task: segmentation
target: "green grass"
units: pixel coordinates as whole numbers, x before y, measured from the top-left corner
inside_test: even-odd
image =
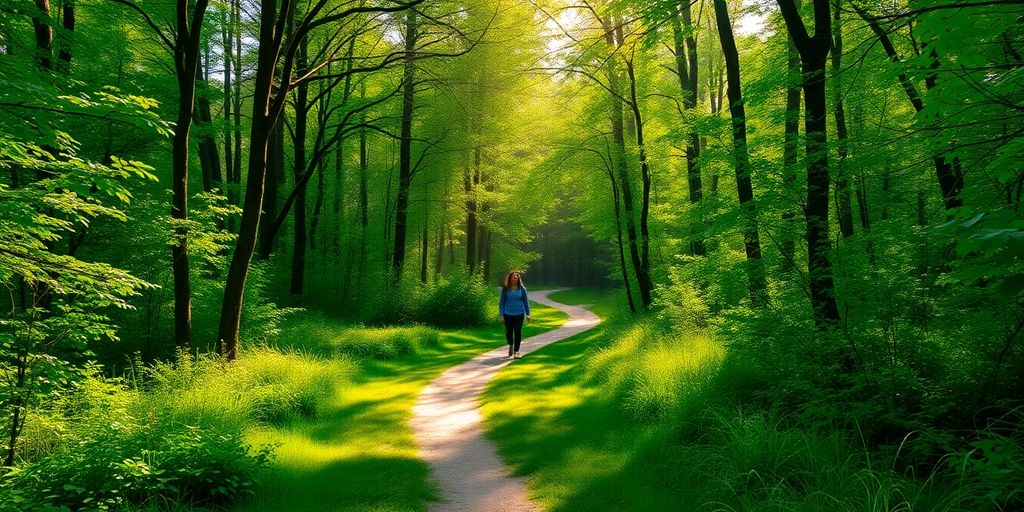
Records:
[[[605,341],[607,326],[600,327],[546,347],[504,370],[491,382],[484,396],[483,416],[489,436],[498,443],[501,455],[517,474],[531,476],[530,488],[532,497],[549,510],[602,510],[619,509],[642,510],[677,509],[678,498],[648,488],[659,479],[651,477],[658,467],[638,467],[636,457],[647,449],[658,445],[662,432],[630,429],[630,436],[624,436],[616,424],[627,420],[616,412],[615,406],[590,383],[586,374],[588,350]],[[586,304],[604,319],[616,309],[619,298],[596,290],[572,290],[552,294],[551,299],[567,303]]]
[[[750,370],[724,360],[724,350],[704,333],[670,335],[655,329],[652,322],[612,321],[585,333],[548,346],[500,372],[485,392],[482,412],[487,433],[516,474],[528,476],[530,496],[549,511],[685,511],[780,510],[823,511],[959,510],[958,489],[930,479],[917,480],[876,462],[834,430],[810,431],[788,428],[768,412],[738,407],[736,398]],[[551,296],[560,302],[588,304],[603,317],[622,305],[621,298],[594,290],[574,290]]]
[[[444,370],[504,343],[503,331],[496,319],[492,326],[465,330],[441,331],[435,342],[419,343],[411,354],[391,359],[364,359],[351,384],[340,391],[314,420],[300,419],[285,425],[264,428],[252,433],[249,440],[255,444],[279,444],[273,471],[248,502],[234,509],[241,512],[274,511],[400,511],[425,510],[427,501],[435,498],[435,491],[427,481],[429,470],[417,457],[417,449],[408,423],[415,400],[422,388]],[[305,314],[286,323],[281,343],[296,349],[324,353],[324,346],[337,347],[339,339],[349,339],[353,326],[314,315]],[[564,324],[565,314],[534,303],[532,307],[534,321],[524,327],[524,338]],[[413,334],[419,327],[402,328]]]

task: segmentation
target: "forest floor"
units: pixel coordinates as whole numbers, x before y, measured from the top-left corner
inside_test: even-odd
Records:
[[[495,347],[504,347],[504,333],[496,321],[495,325],[472,329],[441,331],[439,345],[424,347],[412,355],[392,360],[366,360],[350,385],[340,389],[332,404],[315,418],[299,419],[279,427],[267,427],[252,434],[249,440],[255,445],[276,444],[276,458],[271,473],[255,491],[255,496],[233,510],[240,512],[341,510],[382,512],[424,510],[426,503],[438,499],[427,464],[418,457],[419,448],[413,435],[410,422],[413,406],[422,389],[441,373]],[[325,322],[323,318],[302,315],[285,324],[281,338],[286,346],[302,351],[317,352],[316,344],[340,335],[350,326]],[[565,322],[567,316],[559,310],[534,304],[533,322],[524,327],[524,336],[531,336],[557,328]]]
[[[420,449],[420,457],[430,465],[432,480],[440,486],[441,500],[431,504],[430,510],[458,512],[521,512],[540,511],[539,507],[528,498],[525,479],[513,476],[499,457],[493,443],[485,437],[480,412],[480,400],[489,381],[514,360],[508,357],[507,349],[503,346],[479,355],[466,362],[451,368],[435,379],[421,392],[413,410],[412,426]],[[520,352],[524,357],[559,340],[566,339],[593,328],[600,322],[600,317],[583,308],[565,305],[547,298],[551,291],[532,293],[533,301],[561,310],[570,316],[562,327],[524,339]]]

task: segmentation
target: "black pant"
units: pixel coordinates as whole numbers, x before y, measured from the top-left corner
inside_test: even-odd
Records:
[[[525,315],[504,315],[506,339],[508,345],[513,346],[515,352],[519,352],[522,339],[522,329]]]

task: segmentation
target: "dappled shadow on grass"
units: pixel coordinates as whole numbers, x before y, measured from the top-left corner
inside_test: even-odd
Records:
[[[528,475],[533,479],[531,490],[540,492],[535,498],[552,511],[627,510],[695,510],[700,507],[685,503],[684,482],[694,477],[681,461],[665,457],[664,446],[670,446],[668,429],[645,427],[625,417],[611,397],[598,394],[587,382],[585,363],[589,348],[602,341],[606,328],[599,327],[592,331],[561,341],[529,355],[502,372],[492,382],[484,396],[483,414],[489,437],[496,441],[502,456],[516,474]]]
[[[504,345],[504,335],[500,323],[491,326],[455,331],[441,331],[439,344],[421,346],[415,354],[391,360],[360,360],[360,370],[348,386],[340,390],[332,402],[322,407],[317,418],[297,419],[285,425],[250,433],[249,441],[255,445],[277,444],[277,459],[253,497],[234,510],[241,512],[314,511],[371,511],[380,512],[426,510],[425,502],[436,499],[436,493],[428,481],[429,469],[417,456],[417,447],[408,423],[413,405],[421,389],[443,371],[480,353]],[[329,342],[346,324],[323,318],[295,319],[286,328],[281,345],[326,356],[332,354],[316,344]],[[523,331],[527,335],[556,327],[564,321],[565,314],[536,304],[535,321]]]

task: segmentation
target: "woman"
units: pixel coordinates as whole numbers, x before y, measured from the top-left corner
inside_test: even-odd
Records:
[[[516,271],[511,271],[505,277],[500,295],[499,308],[499,315],[501,322],[505,325],[506,339],[509,346],[508,351],[509,357],[519,358],[519,352],[522,339],[522,329],[525,317],[526,322],[531,321],[529,302],[526,289],[523,285],[521,274]]]

